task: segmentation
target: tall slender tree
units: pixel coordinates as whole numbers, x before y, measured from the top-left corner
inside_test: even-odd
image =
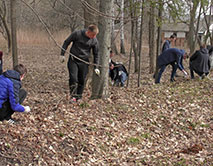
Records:
[[[124,40],[125,42],[124,35],[124,0],[120,0],[121,2],[121,13],[120,26],[121,26],[120,33],[120,53],[125,54],[125,47]]]
[[[8,24],[7,17],[8,9],[6,3],[6,1],[5,0],[1,0],[0,3],[0,26],[2,30],[1,32],[6,39],[7,41],[8,48],[8,52],[12,51],[11,50],[11,35]]]
[[[13,63],[13,67],[17,65],[18,63],[18,59],[17,44],[16,28],[16,16],[17,18],[16,13],[16,0],[10,0],[10,4],[11,14],[10,12],[11,20],[11,30],[12,46],[12,51]]]
[[[155,69],[155,61],[156,55],[155,57],[156,43],[156,32],[155,34],[156,27],[156,23],[155,18],[156,20],[155,13],[156,4],[151,1],[150,2],[149,7],[150,5],[149,25],[149,59],[150,57],[149,65],[150,63],[149,68],[149,73],[153,73]]]

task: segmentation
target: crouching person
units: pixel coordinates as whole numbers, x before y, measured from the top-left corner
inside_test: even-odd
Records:
[[[23,102],[27,95],[27,92],[23,89],[21,89],[21,82],[27,72],[27,69],[21,64],[20,64],[16,66],[15,65],[14,70],[9,70],[5,71],[1,76],[0,74],[0,121],[6,120],[7,121],[11,124],[15,124],[13,123],[17,122],[13,119],[12,118],[13,113],[16,112],[26,112],[26,113],[30,112],[30,107],[28,106],[22,106],[21,103]]]
[[[112,69],[112,66],[110,69],[110,75],[111,79],[114,83],[115,86],[119,86],[124,87],[125,83],[125,81],[126,81],[128,77],[128,73],[124,65],[123,64],[115,63],[115,64]]]
[[[206,45],[204,45],[200,47],[200,50],[197,50],[190,58],[190,67],[191,79],[194,79],[194,72],[197,73],[200,77],[202,79],[209,74],[210,66],[209,52],[208,51],[205,46]]]

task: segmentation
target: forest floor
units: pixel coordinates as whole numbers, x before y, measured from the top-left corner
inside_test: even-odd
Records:
[[[68,80],[67,63],[59,63],[60,50],[54,47],[45,48],[38,46],[21,46],[19,49],[19,62],[25,64],[28,69],[28,73],[23,81],[23,86],[28,92],[28,96],[23,105],[29,105],[32,110],[29,114],[15,113],[13,118],[18,119],[19,123],[15,125],[10,125],[5,122],[0,122],[0,166],[59,166],[80,165],[84,166],[105,165],[128,166],[141,166],[139,165],[156,166],[170,165],[179,166],[196,166],[200,165],[205,166],[213,166],[213,80],[209,79],[200,80],[197,76],[193,81],[184,77],[180,71],[175,83],[169,83],[171,68],[168,67],[163,75],[161,83],[157,85],[153,84],[152,74],[148,74],[148,58],[143,58],[141,85],[140,89],[137,86],[137,74],[131,74],[129,88],[114,87],[110,86],[110,95],[108,99],[103,100],[99,99],[95,100],[90,100],[91,90],[85,89],[83,98],[79,103],[69,104]],[[5,69],[10,68],[12,63],[11,58],[5,57]],[[126,57],[114,57],[120,61],[126,61]],[[213,79],[213,71],[209,76]],[[184,63],[188,72],[187,63]]]

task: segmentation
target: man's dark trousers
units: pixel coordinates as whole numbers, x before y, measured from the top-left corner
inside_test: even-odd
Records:
[[[155,76],[155,83],[160,83],[160,81],[162,74],[167,66],[168,65],[170,64],[165,64],[167,65],[163,65],[159,67],[158,68],[156,73],[158,74],[156,75]],[[173,80],[177,70],[177,64],[174,62],[170,63],[171,66],[172,64],[172,71],[170,80],[172,81]]]
[[[82,97],[83,89],[84,91],[85,81],[88,71],[88,64],[85,63],[80,61],[80,60],[75,59],[70,56],[68,62],[69,77],[69,81],[70,93],[71,97],[76,97],[74,98],[79,99]]]
[[[9,120],[14,112],[11,108],[9,100],[8,100],[2,104],[2,108],[0,108],[0,121],[5,120]],[[27,93],[24,89],[20,89],[19,96],[19,103],[22,104],[25,99],[27,95]]]

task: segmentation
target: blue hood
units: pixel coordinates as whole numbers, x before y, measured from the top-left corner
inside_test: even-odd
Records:
[[[8,78],[20,81],[20,75],[17,71],[13,70],[8,70],[2,74],[4,75],[4,76]]]

